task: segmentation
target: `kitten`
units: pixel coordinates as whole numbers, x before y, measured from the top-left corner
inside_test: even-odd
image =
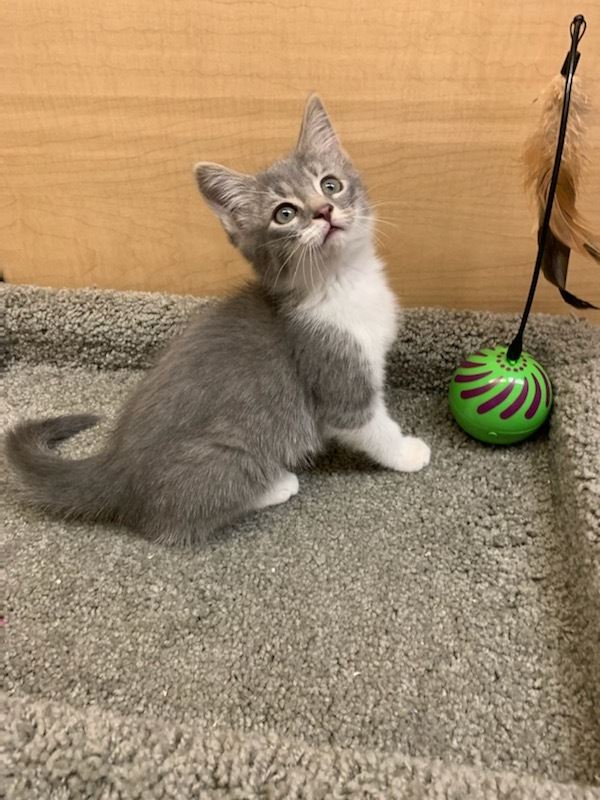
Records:
[[[343,150],[321,101],[314,95],[308,100],[296,149],[289,156],[253,177],[212,163],[200,163],[194,168],[200,191],[221,222],[229,238],[253,266],[256,280],[194,321],[144,377],[124,406],[113,433],[101,453],[79,460],[66,460],[51,452],[50,446],[95,424],[97,417],[81,414],[21,423],[7,435],[7,456],[38,504],[63,515],[115,521],[169,545],[203,543],[213,531],[248,511],[285,502],[299,491],[297,474],[332,439],[363,452],[387,469],[417,471],[429,463],[430,449],[421,439],[406,437],[388,415],[383,396],[385,356],[396,335],[397,308],[373,244],[374,217],[361,179]]]

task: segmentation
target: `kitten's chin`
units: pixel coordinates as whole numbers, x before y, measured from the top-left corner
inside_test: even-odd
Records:
[[[322,244],[323,250],[331,252],[351,251],[365,246],[372,243],[373,237],[372,225],[351,223],[347,227],[330,230],[325,237]]]
[[[327,232],[326,232],[322,242],[322,246],[326,246],[330,244],[334,244],[339,245],[343,242],[346,231],[344,228],[337,226],[332,225]]]

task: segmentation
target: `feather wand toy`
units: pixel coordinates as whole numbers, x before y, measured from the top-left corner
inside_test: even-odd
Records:
[[[577,186],[584,166],[583,143],[585,133],[584,120],[590,104],[574,74],[580,54],[575,55],[571,79],[569,75],[570,52],[560,73],[550,84],[540,98],[541,109],[540,123],[527,142],[524,157],[526,171],[525,186],[533,195],[539,214],[539,240],[543,232],[546,209],[550,206],[549,228],[546,234],[545,248],[541,248],[541,268],[545,278],[558,288],[566,302],[579,309],[596,307],[566,291],[567,268],[571,249],[600,263],[600,236],[591,234],[576,209]],[[585,32],[586,22],[578,16],[572,23],[572,35],[576,46]],[[559,139],[559,151],[556,156],[559,165],[552,205],[550,202],[555,144]],[[560,137],[562,118],[568,114],[569,125],[565,125],[564,136]],[[575,32],[577,21],[581,20],[579,31]]]
[[[562,70],[543,96],[540,126],[528,141],[525,153],[526,184],[534,193],[539,212],[538,251],[529,292],[518,332],[509,347],[483,348],[466,358],[452,375],[449,391],[450,408],[457,422],[468,434],[486,443],[509,444],[523,440],[537,431],[547,419],[552,405],[552,387],[546,371],[529,353],[523,352],[523,337],[541,271],[558,288],[566,302],[580,308],[596,308],[565,290],[571,248],[600,262],[599,242],[587,229],[575,208],[577,185],[582,169],[583,116],[589,104],[579,85],[574,85],[574,76],[580,55],[577,48],[586,28],[585,18],[578,14],[570,25],[571,46]],[[573,100],[572,128],[566,133],[572,96]]]

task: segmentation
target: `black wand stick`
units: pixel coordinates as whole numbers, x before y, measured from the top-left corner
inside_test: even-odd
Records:
[[[540,229],[538,251],[529,292],[518,332],[507,351],[507,360],[515,363],[520,357],[523,347],[523,336],[532,305],[539,278],[549,231],[553,205],[559,176],[567,126],[573,79],[580,55],[577,49],[579,43],[585,32],[586,22],[582,15],[577,15],[573,20],[570,27],[571,39],[571,47],[561,72],[566,80],[561,120],[555,159],[545,212],[542,225]]]

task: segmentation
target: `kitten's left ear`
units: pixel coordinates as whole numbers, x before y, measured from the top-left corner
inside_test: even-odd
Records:
[[[321,100],[317,94],[313,94],[309,98],[305,107],[304,116],[296,149],[301,152],[310,152],[325,153],[332,150],[344,154],[343,149],[329,117]]]
[[[243,227],[244,221],[249,215],[252,204],[253,193],[256,189],[254,177],[240,173],[217,164],[208,162],[199,162],[194,167],[194,172],[199,189],[207,203],[219,218],[228,234],[232,236]]]

